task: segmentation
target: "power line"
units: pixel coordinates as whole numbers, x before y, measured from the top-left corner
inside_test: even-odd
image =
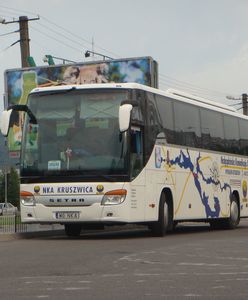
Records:
[[[169,88],[170,87],[178,89],[189,92],[190,94],[212,100],[213,101],[221,102],[226,100],[226,97],[222,96],[217,96],[210,93],[208,93],[201,91],[197,91],[189,87],[182,86],[178,84],[165,84],[165,82],[162,82],[163,88],[165,90]],[[228,105],[231,106],[233,105]]]
[[[170,87],[174,87],[180,89],[189,91],[192,94],[198,95],[210,99],[215,99],[214,101],[226,100],[226,95],[229,94],[222,91],[219,91],[213,90],[206,88],[200,87],[188,82],[182,81],[175,79],[163,74],[159,74],[159,80],[162,84],[164,86],[164,90]]]
[[[174,87],[179,89],[186,90],[193,94],[198,94],[209,98],[209,97],[216,97],[216,95],[214,96],[213,95],[212,93],[206,92],[202,90],[199,88],[194,88],[190,86],[184,85],[176,82],[164,80],[164,79],[159,77],[159,81],[166,87],[164,88],[169,88]],[[220,97],[219,94],[218,97]]]
[[[25,13],[37,16],[39,14],[36,14],[30,11],[18,9],[13,8],[1,5],[0,6],[0,7],[8,10],[13,11],[24,13],[27,14]],[[15,14],[14,12],[13,14]]]
[[[61,36],[74,43],[86,49],[89,47],[85,45],[80,43],[80,42],[77,41],[72,39],[61,33],[57,31],[50,27],[40,23],[38,25],[42,27],[46,28],[50,31],[56,33],[56,34]]]
[[[37,40],[32,38],[32,45],[33,43],[36,47],[40,47],[38,48],[39,50],[43,49],[44,53],[47,52],[47,53],[51,53],[54,52],[50,49],[46,47],[45,49],[44,46],[44,45],[38,42],[37,41]]]
[[[13,46],[19,42],[19,40],[13,43],[9,46],[1,50],[0,49],[0,53],[2,53],[6,51]]]
[[[81,36],[77,35],[73,32],[72,32],[65,28],[59,25],[52,21],[51,21],[47,18],[43,16],[40,16],[41,18],[45,20],[49,23],[53,25],[67,33],[83,41],[91,46],[92,44],[91,42],[86,39],[82,38]],[[0,6],[1,7],[8,10],[13,11],[11,10],[18,12],[22,12],[34,15],[38,15],[26,10],[22,10],[9,7],[1,5]],[[95,45],[96,47],[108,53],[117,57],[119,57],[120,56],[96,44]],[[88,47],[83,46],[87,49]],[[69,39],[68,37],[65,38]],[[60,35],[62,35],[61,33]]]
[[[43,19],[55,26],[61,29],[69,34],[82,40],[90,45],[92,45],[92,42],[89,41],[76,34],[73,32],[72,32],[65,28],[51,21],[47,18],[43,16],[41,16]],[[119,55],[108,50],[96,44],[95,45],[96,47],[104,51],[113,55],[114,56],[118,57]]]
[[[9,15],[4,12],[1,10],[0,11],[1,17],[12,19],[16,19],[12,16],[14,15]]]
[[[182,86],[186,86],[192,89],[196,90],[200,90],[205,92],[205,93],[218,95],[226,96],[226,93],[223,92],[210,89],[198,86],[191,83],[179,80],[176,79],[160,73],[159,76],[163,77],[162,78],[162,80],[166,80],[174,82],[174,83]]]
[[[234,106],[243,105],[242,102],[238,102],[240,103],[230,104],[228,105],[230,106]]]
[[[17,31],[8,32],[10,33],[1,34],[0,36],[5,36],[15,33],[19,32],[19,30],[15,30]]]
[[[81,52],[81,50],[72,46],[67,44],[61,40],[58,39],[53,36],[50,35],[36,28],[32,25],[31,27],[30,25],[30,28],[49,38],[56,41],[64,46],[68,47],[78,52]]]
[[[169,88],[172,85],[178,87],[181,89],[186,89],[191,92],[200,94],[208,97],[212,97],[215,95],[214,97],[226,97],[226,93],[197,86],[191,83],[185,82],[160,73],[159,76],[160,81],[165,85],[168,85]],[[49,23],[63,31],[71,36],[73,36],[82,41],[88,45],[92,46],[92,42],[91,42],[86,39],[63,27],[43,16],[41,16],[41,20],[44,20]],[[78,45],[86,49],[89,47],[86,45],[73,39],[58,31],[40,22],[37,25],[46,28],[50,31],[68,40],[73,43]],[[43,35],[51,39],[56,41],[64,46],[68,47],[78,52],[81,52],[81,50],[72,46],[59,39],[44,32],[32,26],[31,28]],[[17,14],[12,12],[21,12],[36,15],[38,15],[30,11],[12,8],[6,6],[0,5],[0,7],[6,11],[11,11],[12,14],[17,15]],[[115,53],[110,51],[98,45],[95,46],[100,49],[117,57],[120,56]],[[9,47],[5,48],[8,49]]]

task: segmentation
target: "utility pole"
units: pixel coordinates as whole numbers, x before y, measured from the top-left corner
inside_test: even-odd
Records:
[[[242,96],[242,101],[243,113],[244,115],[248,115],[248,101],[247,103],[248,95],[245,93],[243,93]]]
[[[16,42],[20,42],[21,55],[22,67],[27,67],[29,66],[28,62],[28,58],[30,55],[30,48],[29,44],[30,38],[29,40],[28,22],[30,21],[37,20],[41,19],[39,17],[30,19],[29,20],[27,16],[21,16],[20,15],[19,20],[6,22],[4,19],[0,19],[0,23],[4,24],[19,23],[20,40]]]
[[[30,38],[29,40],[28,22],[28,18],[25,16],[20,16],[19,19],[20,40],[21,59],[22,63],[22,67],[28,67],[28,63],[27,59],[30,55],[30,48],[29,44]]]
[[[242,100],[242,106],[240,109],[237,110],[243,109],[243,113],[244,115],[248,115],[248,95],[245,93],[244,92],[241,96],[241,97],[236,98],[231,96],[227,96],[225,97],[229,100],[233,100],[238,101]],[[240,105],[241,103],[240,102],[238,103],[233,105],[233,106]]]

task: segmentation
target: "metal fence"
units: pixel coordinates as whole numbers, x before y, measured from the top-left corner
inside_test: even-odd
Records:
[[[64,228],[60,225],[50,225],[30,224],[25,224],[21,222],[21,218],[19,214],[15,215],[6,215],[0,216],[0,234],[6,234],[21,233],[39,231],[45,231],[50,230],[60,229]]]
[[[23,232],[27,232],[27,224],[25,224],[21,223],[20,216],[18,215],[3,215],[1,216],[0,217],[0,233],[8,233]]]

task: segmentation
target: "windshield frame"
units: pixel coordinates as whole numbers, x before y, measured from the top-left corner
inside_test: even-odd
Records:
[[[96,170],[86,171],[82,170],[78,171],[72,170],[61,171],[59,172],[55,170],[53,171],[49,170],[48,172],[44,170],[38,171],[38,169],[34,170],[29,170],[24,167],[25,143],[25,136],[30,119],[28,115],[25,115],[25,119],[24,123],[22,139],[21,160],[20,169],[21,181],[22,183],[29,182],[71,182],[80,181],[84,182],[93,181],[97,181],[101,182],[106,181],[126,181],[130,180],[130,165],[129,167],[130,155],[128,137],[129,133],[127,132],[120,134],[124,144],[126,148],[125,151],[125,164],[124,168],[120,171],[112,174],[106,170]],[[61,90],[57,90],[58,94],[65,92],[65,94],[70,93],[92,93],[96,92],[99,93],[103,92],[103,93],[115,91],[116,92],[126,92],[127,100],[130,100],[132,96],[131,89],[121,88],[102,88],[92,89],[79,89]],[[39,97],[43,97],[47,95],[56,95],[55,91],[39,91],[39,92],[31,94]],[[28,107],[30,98],[29,96],[28,103]]]

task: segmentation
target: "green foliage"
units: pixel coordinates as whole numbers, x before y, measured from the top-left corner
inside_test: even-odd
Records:
[[[15,206],[19,207],[19,191],[20,187],[19,176],[16,170],[17,169],[12,168],[11,167],[10,172],[7,176],[7,196],[8,202],[12,203]],[[1,173],[0,176],[0,202],[4,202],[5,200],[5,177],[3,173]]]
[[[0,174],[0,202],[4,202],[4,175],[1,171]]]

